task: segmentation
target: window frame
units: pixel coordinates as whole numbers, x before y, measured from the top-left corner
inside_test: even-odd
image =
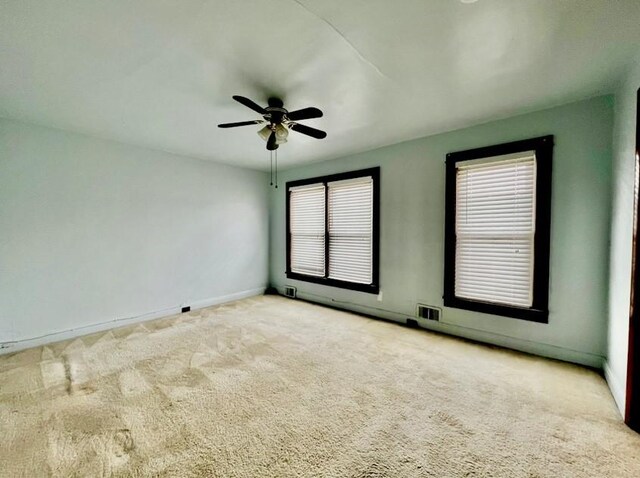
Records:
[[[380,233],[380,167],[371,168],[291,181],[286,183],[286,277],[290,279],[320,284],[328,286],[374,294],[379,294],[379,259],[380,249],[379,245]],[[371,177],[373,182],[372,227],[372,284],[364,284],[329,278],[329,226],[328,183],[342,180],[359,178],[362,177]],[[292,272],[291,267],[291,242],[290,219],[290,200],[291,188],[316,183],[322,183],[325,187],[325,277],[318,277]]]
[[[444,273],[444,306],[541,323],[548,323],[550,237],[551,215],[551,179],[554,138],[552,134],[540,137],[450,153],[446,154],[445,216]],[[456,232],[455,228],[456,214],[456,166],[461,162],[530,151],[534,150],[536,157],[536,214],[535,218],[536,230],[534,241],[533,303],[531,307],[522,307],[479,301],[455,296]]]

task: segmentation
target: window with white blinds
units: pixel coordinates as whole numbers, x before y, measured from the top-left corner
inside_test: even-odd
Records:
[[[549,275],[550,267],[552,164],[554,136],[545,136],[467,150],[446,154],[446,181],[444,299],[444,306],[548,324],[549,312]]]
[[[365,284],[370,284],[372,280],[373,254],[373,181],[371,177],[363,177],[328,183],[329,231],[329,278]]]
[[[325,273],[325,185],[321,183],[290,188],[289,208],[290,232],[290,258],[291,270],[297,273],[314,276],[324,277]]]
[[[288,238],[287,277],[373,293],[378,293],[377,274],[377,256],[378,238],[376,218],[377,191],[376,186],[379,176],[379,167],[370,169],[287,183],[289,233]]]
[[[527,151],[515,154],[462,162],[457,165],[455,182],[456,190],[455,231],[456,238],[455,265],[455,293],[456,297],[491,303],[530,308],[533,303],[535,226],[536,222],[536,151]]]

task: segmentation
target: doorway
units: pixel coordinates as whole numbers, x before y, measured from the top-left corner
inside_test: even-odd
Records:
[[[637,93],[636,116],[636,134],[635,167],[634,205],[633,226],[633,236],[630,313],[627,382],[626,399],[625,422],[633,429],[640,432],[640,282],[638,262],[640,258],[640,242],[638,238],[638,220],[640,213],[640,95],[640,88]]]

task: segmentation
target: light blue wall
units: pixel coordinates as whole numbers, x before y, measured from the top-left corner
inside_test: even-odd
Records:
[[[424,323],[429,328],[552,357],[600,367],[606,350],[609,218],[610,200],[613,98],[606,96],[395,145],[369,152],[283,171],[280,175],[281,188],[271,191],[271,252],[270,283],[279,288],[287,284],[296,285],[300,297],[395,320],[414,317],[417,302],[442,307],[443,286],[444,208],[444,158],[448,152],[551,134],[555,135],[553,174],[550,297],[549,324],[541,324],[447,308],[439,324]],[[381,256],[380,277],[382,300],[373,295],[285,279],[285,181],[364,168],[381,166]]]
[[[0,343],[34,338],[45,334],[84,333],[94,329],[82,329],[118,319],[169,315],[182,305],[197,306],[261,291],[268,281],[268,179],[266,174],[96,139],[81,135],[0,119]],[[63,337],[55,334],[44,341]],[[9,351],[21,346],[15,343]]]
[[[607,360],[605,371],[608,382],[621,412],[624,411],[627,365],[632,245],[634,170],[636,114],[637,91],[640,86],[640,57],[634,64],[621,83],[615,95],[615,112],[613,150],[613,186],[610,271],[609,288],[609,319],[607,351]]]
[[[447,152],[554,133],[555,137],[551,263],[550,323],[546,325],[445,308],[441,324],[424,324],[438,330],[553,357],[599,366],[607,348],[607,284],[612,283],[609,341],[610,366],[621,381],[626,367],[622,304],[628,304],[628,235],[624,229],[631,209],[631,174],[628,169],[631,128],[625,119],[631,114],[619,103],[616,132],[616,179],[611,280],[608,271],[612,97],[599,98],[382,148],[370,152],[284,171],[280,175],[281,187],[268,195],[266,174],[181,157],[0,119],[0,342],[24,339],[126,317],[132,317],[259,289],[266,284],[268,266],[272,285],[294,284],[302,297],[396,320],[414,316],[416,302],[442,306],[444,191],[444,157]],[[381,166],[381,301],[375,296],[285,279],[284,181],[374,166]],[[269,203],[271,228],[270,265],[267,256],[267,214]]]

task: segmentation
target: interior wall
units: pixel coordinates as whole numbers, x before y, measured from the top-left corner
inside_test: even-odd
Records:
[[[607,379],[619,409],[624,415],[627,365],[632,245],[634,172],[636,113],[637,91],[640,86],[640,57],[620,84],[615,96],[615,109],[613,151],[613,178],[611,242],[609,290],[609,311],[607,349],[607,360],[605,371]]]
[[[178,311],[181,305],[196,307],[262,292],[268,281],[268,179],[267,174],[96,139],[81,135],[0,119],[0,342],[17,349],[21,344],[5,344],[50,334],[49,341],[88,328],[116,320],[161,316]]]
[[[428,328],[560,359],[601,367],[606,348],[607,295],[613,105],[613,97],[606,96],[395,145],[369,152],[284,171],[280,175],[281,187],[271,193],[271,251],[270,283],[280,289],[286,284],[297,287],[299,297],[394,320],[401,320],[415,316],[416,304],[421,303],[442,307],[443,282],[445,155],[449,152],[551,134],[555,135],[553,171],[549,324],[541,324],[444,307],[440,323],[423,321],[422,325]],[[381,232],[380,279],[382,294],[378,296],[287,279],[285,275],[285,181],[359,169],[374,166],[381,166]]]

